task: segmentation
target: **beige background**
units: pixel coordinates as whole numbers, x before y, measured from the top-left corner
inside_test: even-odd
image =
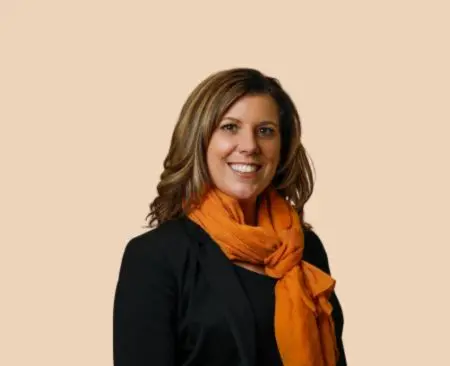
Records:
[[[304,141],[317,169],[316,191],[307,206],[307,216],[326,245],[346,317],[345,342],[350,365],[450,365],[449,344],[448,248],[450,241],[448,218],[450,93],[449,10],[444,1],[280,1],[276,7],[273,1],[183,2],[105,1],[16,1],[0,0],[0,156],[1,162],[0,365],[112,365],[112,303],[120,261],[126,241],[141,232],[178,112],[191,89],[212,71],[235,66],[252,66],[279,78],[297,104],[304,124]]]

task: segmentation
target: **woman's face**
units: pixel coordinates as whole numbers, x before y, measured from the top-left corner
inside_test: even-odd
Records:
[[[207,163],[211,179],[214,185],[223,192],[241,201],[255,200],[257,196],[265,190],[271,182],[275,174],[279,162],[281,144],[278,108],[273,98],[267,95],[242,96],[227,112],[212,135],[207,152]]]

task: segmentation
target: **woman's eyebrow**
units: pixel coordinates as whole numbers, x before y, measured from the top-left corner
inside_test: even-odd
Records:
[[[237,118],[235,118],[230,116],[226,116],[222,118],[222,122],[224,120],[230,120],[236,122],[242,122]]]
[[[276,126],[280,125],[278,124],[280,123],[270,120],[264,120],[260,122],[260,124],[264,124],[265,125],[270,124]]]
[[[259,124],[271,124],[275,126],[277,126],[280,124],[276,121],[270,120],[262,120],[257,123]],[[234,117],[228,116],[224,116],[226,117],[222,118],[222,121],[226,120],[230,120],[236,122],[242,123],[243,122],[239,119]]]

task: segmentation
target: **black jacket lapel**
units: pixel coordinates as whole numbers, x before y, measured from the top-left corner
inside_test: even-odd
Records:
[[[226,305],[227,313],[227,317],[241,357],[243,362],[243,366],[254,366],[256,357],[255,352],[255,329],[254,316],[247,298],[234,271],[233,265],[223,253],[220,248],[202,228],[192,221],[186,218],[186,226],[189,233],[193,238],[198,240],[201,244],[199,251],[199,258],[200,264],[212,287],[216,292],[221,302]]]

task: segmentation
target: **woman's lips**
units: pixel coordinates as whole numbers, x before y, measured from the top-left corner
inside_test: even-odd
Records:
[[[257,176],[258,172],[261,168],[262,166],[259,164],[236,163],[228,163],[229,166],[232,171],[239,176],[245,178],[253,178]]]

